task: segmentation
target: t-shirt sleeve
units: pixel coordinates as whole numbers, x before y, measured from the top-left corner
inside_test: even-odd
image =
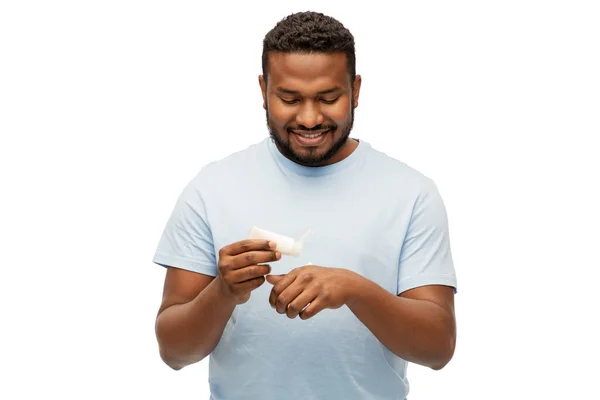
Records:
[[[444,285],[453,287],[456,293],[457,287],[457,281],[450,246],[448,220],[444,203],[434,182],[427,178],[426,184],[415,202],[409,225],[403,244],[399,262],[398,285],[397,294],[416,287],[428,285]]]
[[[199,189],[193,180],[183,191],[179,197],[164,229],[152,262],[165,267],[170,266],[212,276],[217,276],[217,266],[212,234],[208,220],[206,206]]]

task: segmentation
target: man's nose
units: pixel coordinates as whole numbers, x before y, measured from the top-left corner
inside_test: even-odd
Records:
[[[301,106],[298,113],[296,117],[296,123],[310,129],[323,123],[323,116],[318,105],[311,102],[307,102]]]

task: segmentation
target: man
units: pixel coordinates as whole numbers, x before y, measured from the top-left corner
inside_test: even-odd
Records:
[[[209,357],[210,391],[214,400],[267,399],[406,399],[408,389],[406,366],[409,361],[440,370],[453,356],[456,335],[453,299],[456,286],[445,208],[434,183],[416,170],[373,149],[367,142],[349,138],[360,93],[361,77],[355,73],[354,37],[339,21],[321,14],[308,12],[289,15],[266,35],[263,45],[263,74],[258,76],[271,137],[225,159],[207,164],[182,192],[161,239],[153,262],[167,267],[163,299],[155,324],[162,360],[175,370]],[[297,238],[307,229],[312,230],[299,257],[285,256],[268,240],[247,239],[252,226]]]

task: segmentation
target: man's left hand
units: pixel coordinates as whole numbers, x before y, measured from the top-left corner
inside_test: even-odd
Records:
[[[308,265],[295,269],[284,275],[267,275],[265,280],[274,285],[268,298],[271,305],[279,314],[286,314],[290,319],[299,316],[304,320],[312,317],[324,309],[336,309],[346,304],[350,297],[352,287],[356,286],[355,282],[360,276],[351,271],[343,269],[323,267],[314,265]]]

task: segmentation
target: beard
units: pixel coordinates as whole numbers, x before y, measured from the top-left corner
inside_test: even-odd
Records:
[[[346,125],[341,127],[342,131],[341,135],[325,153],[320,155],[316,153],[312,150],[306,155],[299,154],[294,151],[290,143],[290,134],[288,130],[288,141],[285,141],[275,127],[271,123],[268,107],[267,106],[266,113],[267,126],[272,140],[285,157],[298,164],[309,167],[317,167],[322,165],[331,159],[346,143],[353,127],[354,117],[354,107],[351,108],[351,117],[350,122]],[[317,130],[330,128],[339,129],[339,126],[319,125],[309,130]],[[331,131],[326,134],[334,134]],[[287,130],[287,125],[283,129]],[[308,128],[303,130],[309,131]]]

